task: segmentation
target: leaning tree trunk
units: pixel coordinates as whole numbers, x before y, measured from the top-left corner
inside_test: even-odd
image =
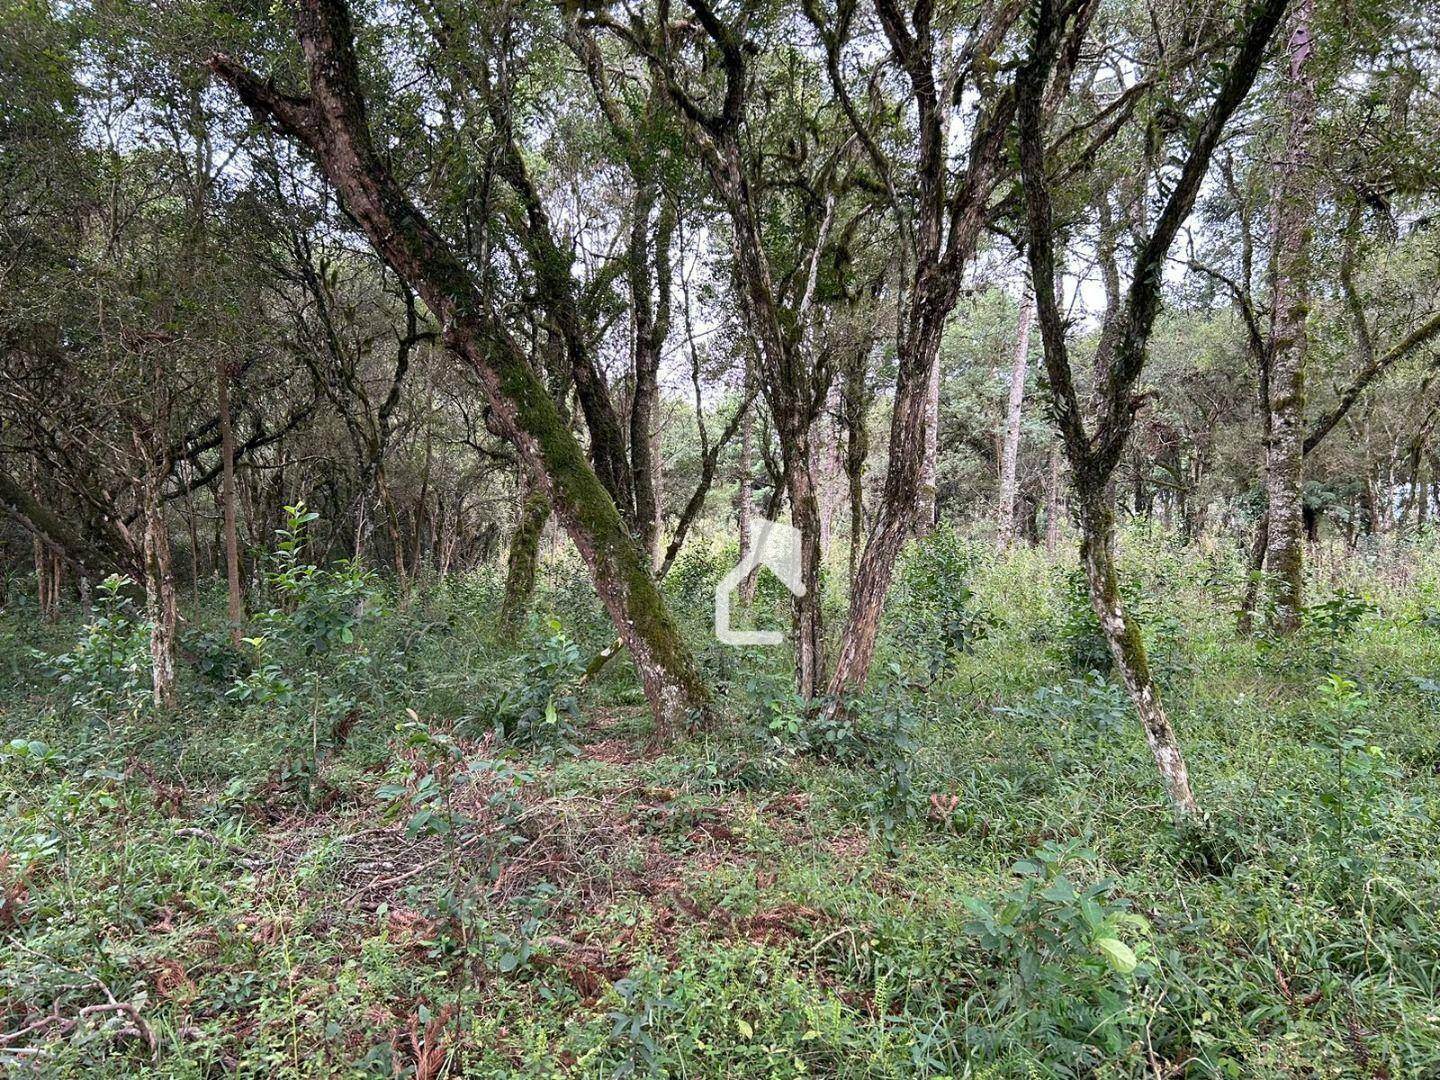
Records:
[[[474,277],[395,181],[371,142],[355,54],[350,16],[343,0],[301,0],[297,14],[298,33],[310,73],[311,97],[287,96],[225,56],[212,57],[211,66],[255,112],[307,146],[376,250],[421,296],[445,332],[446,345],[475,370],[489,400],[495,422],[530,469],[543,478],[555,510],[590,571],[598,593],[633,660],[658,727],[669,728],[692,714],[709,717],[710,694],[656,583],[648,557],[630,533],[620,513],[521,347],[486,302]]]
[[[508,557],[507,572],[499,622],[504,631],[513,631],[528,605],[534,588],[540,541],[551,511],[550,502],[542,485],[523,470],[516,524],[511,540]]]
[[[1008,549],[1014,538],[1014,522],[1017,491],[1017,469],[1020,440],[1024,391],[1028,370],[1028,348],[1033,309],[1031,294],[1027,286],[1022,300],[1007,405],[1006,424],[1000,462],[998,518],[996,543],[997,549],[1003,552]]]
[[[244,612],[236,518],[235,474],[234,469],[235,449],[229,397],[229,369],[223,361],[217,365],[217,398],[221,439],[222,467],[221,497],[226,561],[229,633],[233,647],[240,648]]]
[[[1147,655],[1138,624],[1126,613],[1119,591],[1114,559],[1114,511],[1106,483],[1078,492],[1082,532],[1081,557],[1090,590],[1092,604],[1115,663],[1134,704],[1166,790],[1178,815],[1191,818],[1198,811],[1179,742],[1162,705],[1159,691],[1152,678]]]
[[[1313,0],[1301,0],[1293,10],[1289,49],[1289,80],[1286,93],[1287,128],[1284,158],[1280,161],[1274,223],[1274,285],[1269,387],[1270,439],[1267,456],[1268,535],[1265,562],[1274,595],[1273,628],[1286,634],[1298,628],[1303,596],[1303,486],[1306,326],[1309,304],[1309,254],[1316,191],[1311,160],[1311,146],[1316,107],[1316,80],[1310,59]]]

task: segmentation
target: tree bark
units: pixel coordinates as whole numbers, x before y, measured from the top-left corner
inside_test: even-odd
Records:
[[[941,366],[938,353],[931,366],[926,395],[926,419],[923,458],[920,483],[920,494],[916,525],[916,534],[921,536],[928,535],[938,522],[937,488],[938,466],[938,431],[940,411]]]
[[[845,469],[848,487],[850,516],[849,531],[848,583],[853,587],[865,534],[864,474],[869,451],[869,432],[868,417],[871,395],[866,383],[868,371],[868,348],[851,353],[845,370],[842,391],[842,415],[846,430]]]
[[[1258,601],[1264,567],[1265,555],[1268,544],[1268,513],[1263,511],[1257,520],[1254,534],[1247,555],[1247,565],[1246,582],[1237,623],[1237,631],[1244,636],[1250,634],[1254,626],[1254,613]]]
[[[999,480],[999,502],[996,545],[1001,552],[1008,549],[1014,538],[1014,521],[1017,492],[1017,469],[1020,440],[1024,391],[1028,370],[1029,337],[1033,308],[1030,291],[1027,287],[1022,298],[1010,384]]]
[[[633,386],[629,438],[637,534],[657,566],[660,554],[660,485],[656,414],[659,364],[670,321],[670,245],[675,223],[675,210],[653,181],[641,181],[633,203],[629,260],[631,301],[634,324],[633,359]],[[651,219],[657,199],[661,204],[657,222]]]
[[[446,344],[475,370],[489,398],[496,423],[530,468],[543,478],[557,513],[591,572],[597,591],[632,656],[658,727],[669,729],[693,712],[708,719],[711,696],[655,582],[649,562],[522,349],[486,304],[473,276],[399,187],[372,146],[354,51],[350,16],[342,0],[301,0],[297,27],[310,72],[311,98],[286,96],[224,56],[212,57],[211,66],[253,110],[308,147],[377,251],[419,293],[444,329]]]
[[[1303,482],[1305,385],[1310,247],[1316,192],[1310,153],[1316,106],[1316,79],[1310,58],[1313,0],[1299,0],[1292,12],[1289,44],[1289,78],[1285,96],[1287,120],[1285,155],[1278,168],[1274,224],[1274,280],[1269,382],[1270,437],[1267,456],[1268,537],[1265,564],[1273,592],[1272,629],[1291,634],[1299,627],[1303,596],[1304,562]]]
[[[913,340],[913,352],[900,358],[902,371],[909,370],[909,378],[902,378],[897,386],[889,445],[889,464],[882,494],[852,585],[850,610],[836,664],[829,683],[829,693],[836,702],[862,688],[873,660],[885,598],[903,546],[912,531],[918,499],[924,452],[929,365],[935,363],[944,316],[922,323],[923,333]]]
[[[815,487],[811,445],[806,437],[792,451],[792,458],[786,466],[792,523],[800,535],[801,579],[805,589],[804,594],[793,598],[793,624],[795,636],[797,690],[807,701],[822,690],[825,678],[824,635],[821,584],[821,523],[818,498]]]
[[[141,492],[144,533],[143,543],[147,616],[151,624],[150,645],[154,705],[164,711],[176,705],[176,656],[177,609],[175,586],[168,534],[164,520],[161,490],[163,471],[155,460],[155,454],[138,435],[135,440],[136,455],[142,463]]]
[[[534,589],[540,541],[551,512],[551,505],[543,486],[526,471],[522,470],[515,529],[510,542],[506,578],[499,621],[503,631],[512,631],[516,628],[528,605]]]
[[[223,360],[217,363],[217,400],[221,438],[222,472],[221,497],[227,576],[228,616],[230,637],[233,646],[238,649],[240,645],[244,613],[238,538],[236,525],[234,441],[229,398],[230,372]]]
[[[739,536],[739,554],[742,556],[751,549],[752,539],[753,497],[752,486],[754,422],[753,411],[754,406],[752,401],[743,406],[743,413],[740,419],[741,442],[737,467],[737,525]],[[753,601],[752,577],[747,576],[740,589],[743,602],[748,605]],[[747,353],[745,380],[747,398],[751,398],[753,373],[751,362]]]
[[[1198,811],[1180,746],[1150,673],[1148,658],[1139,627],[1125,610],[1119,591],[1113,556],[1114,538],[1114,513],[1106,485],[1079,493],[1082,534],[1081,556],[1095,612],[1118,670],[1138,713],[1144,733],[1173,807],[1181,816],[1190,817]]]
[[[1046,489],[1046,534],[1045,543],[1047,555],[1053,558],[1058,547],[1060,516],[1062,501],[1060,489],[1061,477],[1061,450],[1058,444],[1052,443],[1049,454]]]
[[[43,622],[57,622],[60,616],[60,603],[63,579],[63,560],[60,555],[37,538],[34,542],[34,553],[37,581],[37,606]]]
[[[81,576],[103,576],[103,572],[113,571],[138,577],[143,571],[143,560],[128,532],[115,520],[102,520],[84,531],[72,525],[43,502],[24,485],[0,470],[0,503],[22,527],[38,541],[73,564]]]
[[[921,492],[931,379],[946,321],[959,296],[965,261],[973,254],[988,213],[989,198],[1003,167],[1002,157],[1013,114],[1013,96],[1007,91],[994,94],[988,108],[973,123],[966,166],[956,184],[949,181],[948,99],[933,66],[935,42],[927,4],[914,8],[914,26],[894,0],[880,0],[875,6],[894,59],[905,72],[915,96],[918,124],[917,159],[913,170],[920,200],[915,221],[905,220],[902,258],[910,262],[913,274],[897,333],[898,362],[884,485],[854,577],[849,614],[828,689],[835,707],[864,686],[873,660],[885,600],[902,547],[912,531]],[[836,41],[826,41],[829,75],[858,134],[888,178],[893,164],[886,160],[851,106],[843,87]],[[990,32],[1002,34],[1019,11],[1016,7],[1010,15],[997,18]]]

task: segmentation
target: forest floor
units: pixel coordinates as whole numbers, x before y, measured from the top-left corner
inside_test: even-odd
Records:
[[[496,641],[492,584],[454,582],[377,616],[342,650],[284,653],[276,620],[262,659],[231,671],[212,634],[220,597],[199,597],[182,706],[168,717],[135,704],[121,628],[39,623],[21,595],[0,620],[0,840],[0,1071],[47,1076],[1028,1076],[1415,1077],[1440,1075],[1440,566],[1426,547],[1320,581],[1299,640],[1240,639],[1233,631],[1234,562],[1164,541],[1129,538],[1126,564],[1207,820],[1199,827],[1174,824],[1124,694],[1102,675],[1072,570],[1025,551],[998,561],[980,545],[945,536],[909,559],[896,594],[876,685],[851,727],[825,729],[787,694],[784,652],[731,656],[701,644],[726,716],[713,732],[658,738],[622,665],[577,696],[573,673],[606,629],[572,567],[551,568],[524,640]],[[724,554],[672,575],[678,608],[697,608]]]

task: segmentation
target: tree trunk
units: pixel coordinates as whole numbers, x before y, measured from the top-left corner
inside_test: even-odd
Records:
[[[446,345],[475,370],[491,403],[494,419],[529,468],[544,479],[555,509],[591,572],[596,588],[636,666],[657,726],[667,730],[694,712],[708,720],[711,696],[653,578],[649,557],[635,541],[615,505],[522,349],[492,311],[472,275],[397,184],[372,146],[354,51],[350,15],[341,0],[302,0],[298,9],[298,31],[309,68],[312,98],[288,97],[222,55],[212,58],[211,65],[255,111],[307,145],[344,200],[348,209],[386,262],[420,294],[445,332]]]
[[[930,369],[925,405],[926,413],[925,435],[920,485],[920,495],[915,527],[916,535],[928,535],[934,528],[938,521],[937,488],[938,464],[938,435],[941,375],[941,364],[938,353]]]
[[[138,577],[142,572],[142,560],[128,532],[114,522],[104,521],[84,530],[75,526],[40,501],[30,488],[0,470],[0,505],[35,539],[63,556],[81,575],[99,578],[112,571]]]
[[[396,577],[397,587],[403,603],[409,592],[409,575],[405,555],[405,542],[401,526],[400,513],[389,485],[384,462],[377,460],[374,467],[374,482],[381,513],[391,549],[391,558]]]
[[[1167,793],[1176,812],[1180,817],[1192,817],[1198,812],[1179,742],[1164,710],[1158,690],[1151,677],[1147,654],[1138,625],[1123,608],[1114,563],[1114,512],[1103,483],[1096,488],[1079,492],[1082,533],[1081,558],[1089,585],[1093,607],[1121,677],[1134,704]]]
[[[848,487],[850,516],[849,528],[848,581],[853,588],[865,533],[864,475],[869,449],[868,415],[871,395],[866,383],[868,371],[868,348],[857,349],[848,356],[842,390],[842,414],[846,428],[845,469]]]
[[[753,439],[754,433],[753,402],[743,405],[743,414],[740,420],[740,448],[737,466],[737,526],[739,534],[739,552],[742,556],[751,549],[752,540],[753,494],[751,489],[753,461]],[[748,605],[753,599],[752,575],[742,582],[741,592],[743,601]],[[746,393],[748,398],[753,376],[747,356],[746,367]]]
[[[805,594],[793,598],[793,623],[795,635],[797,691],[807,700],[817,695],[824,686],[825,668],[821,580],[820,512],[813,471],[812,453],[808,439],[802,439],[793,451],[793,459],[786,464],[792,523],[800,535],[801,578]]]
[[[136,449],[145,470],[141,481],[144,536],[143,542],[147,615],[151,623],[150,647],[154,704],[158,709],[167,710],[176,705],[176,645],[177,613],[175,587],[169,541],[163,514],[161,490],[162,475],[152,456],[137,437]]]
[[[1274,226],[1274,287],[1269,389],[1270,439],[1267,457],[1268,538],[1265,562],[1274,595],[1273,630],[1288,634],[1298,629],[1303,601],[1303,486],[1306,325],[1309,306],[1309,253],[1316,194],[1311,161],[1311,145],[1316,106],[1316,80],[1310,58],[1313,0],[1299,0],[1292,12],[1289,45],[1289,79],[1286,92],[1287,125],[1285,155],[1278,168]]]
[[[653,564],[658,566],[661,534],[660,485],[656,407],[658,403],[658,370],[670,318],[670,246],[675,224],[675,210],[652,180],[640,183],[633,202],[629,262],[629,276],[633,321],[633,391],[629,437],[632,480],[635,502],[636,529],[643,547],[650,553]],[[658,219],[652,226],[652,213],[658,198],[661,204]]]
[[[862,688],[872,663],[887,591],[905,542],[912,532],[919,497],[927,423],[928,376],[931,365],[938,363],[939,340],[954,297],[940,296],[913,314],[913,324],[902,351],[891,423],[888,464],[884,486],[854,578],[849,615],[828,690],[838,707],[842,698]],[[962,250],[970,250],[969,240],[951,241]],[[969,223],[958,226],[969,231]]]
[[[1258,599],[1264,567],[1265,554],[1268,546],[1268,512],[1262,512],[1257,521],[1253,538],[1247,554],[1247,569],[1245,589],[1237,622],[1237,631],[1244,635],[1251,634],[1254,626],[1254,614]]]
[[[540,541],[551,512],[551,504],[543,487],[523,469],[516,515],[516,525],[510,543],[504,592],[499,621],[503,630],[512,631],[517,627],[533,593]]]
[[[63,577],[63,559],[55,550],[37,538],[34,542],[34,552],[37,580],[37,603],[41,619],[45,622],[54,622],[59,620]]]
[[[222,360],[217,365],[217,398],[221,438],[222,472],[221,497],[227,576],[228,618],[231,642],[236,649],[240,647],[244,613],[240,561],[236,523],[236,507],[234,462],[235,450],[229,398],[229,370]]]
[[[1020,440],[1024,390],[1028,371],[1028,351],[1030,327],[1033,315],[1033,303],[1028,286],[1022,298],[1007,406],[1005,433],[1000,462],[998,523],[996,543],[998,551],[1005,551],[1013,541],[1015,506],[1017,494],[1017,469]]]
[[[1045,543],[1047,555],[1053,558],[1058,547],[1060,515],[1062,503],[1060,491],[1061,471],[1061,449],[1057,443],[1052,443],[1049,453],[1049,458],[1046,488],[1046,534]]]

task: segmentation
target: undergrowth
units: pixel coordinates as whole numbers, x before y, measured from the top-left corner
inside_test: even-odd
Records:
[[[1380,578],[1317,585],[1299,639],[1239,638],[1233,627],[1242,563],[1157,539],[1125,538],[1125,594],[1144,620],[1205,819],[1176,826],[1123,690],[1115,684],[1068,565],[1025,550],[1000,560],[986,546],[946,531],[906,555],[870,689],[837,720],[793,697],[784,650],[719,650],[695,619],[694,642],[724,694],[725,719],[713,729],[666,743],[655,739],[632,673],[619,661],[587,681],[583,665],[609,635],[575,565],[547,567],[527,626],[513,641],[496,638],[497,583],[485,575],[423,583],[407,598],[358,566],[310,566],[299,507],[277,543],[242,651],[225,641],[223,590],[211,589],[189,615],[182,704],[172,715],[153,712],[146,694],[144,609],[121,579],[53,626],[16,589],[1,622],[0,1064],[42,1076],[515,1076],[867,1077],[1196,1076],[1419,1077],[1440,1074],[1440,830],[1440,575],[1430,548],[1414,550],[1415,580],[1401,589]],[[671,595],[700,604],[726,560],[699,546],[676,565]],[[784,626],[784,594],[765,589],[756,618]]]

